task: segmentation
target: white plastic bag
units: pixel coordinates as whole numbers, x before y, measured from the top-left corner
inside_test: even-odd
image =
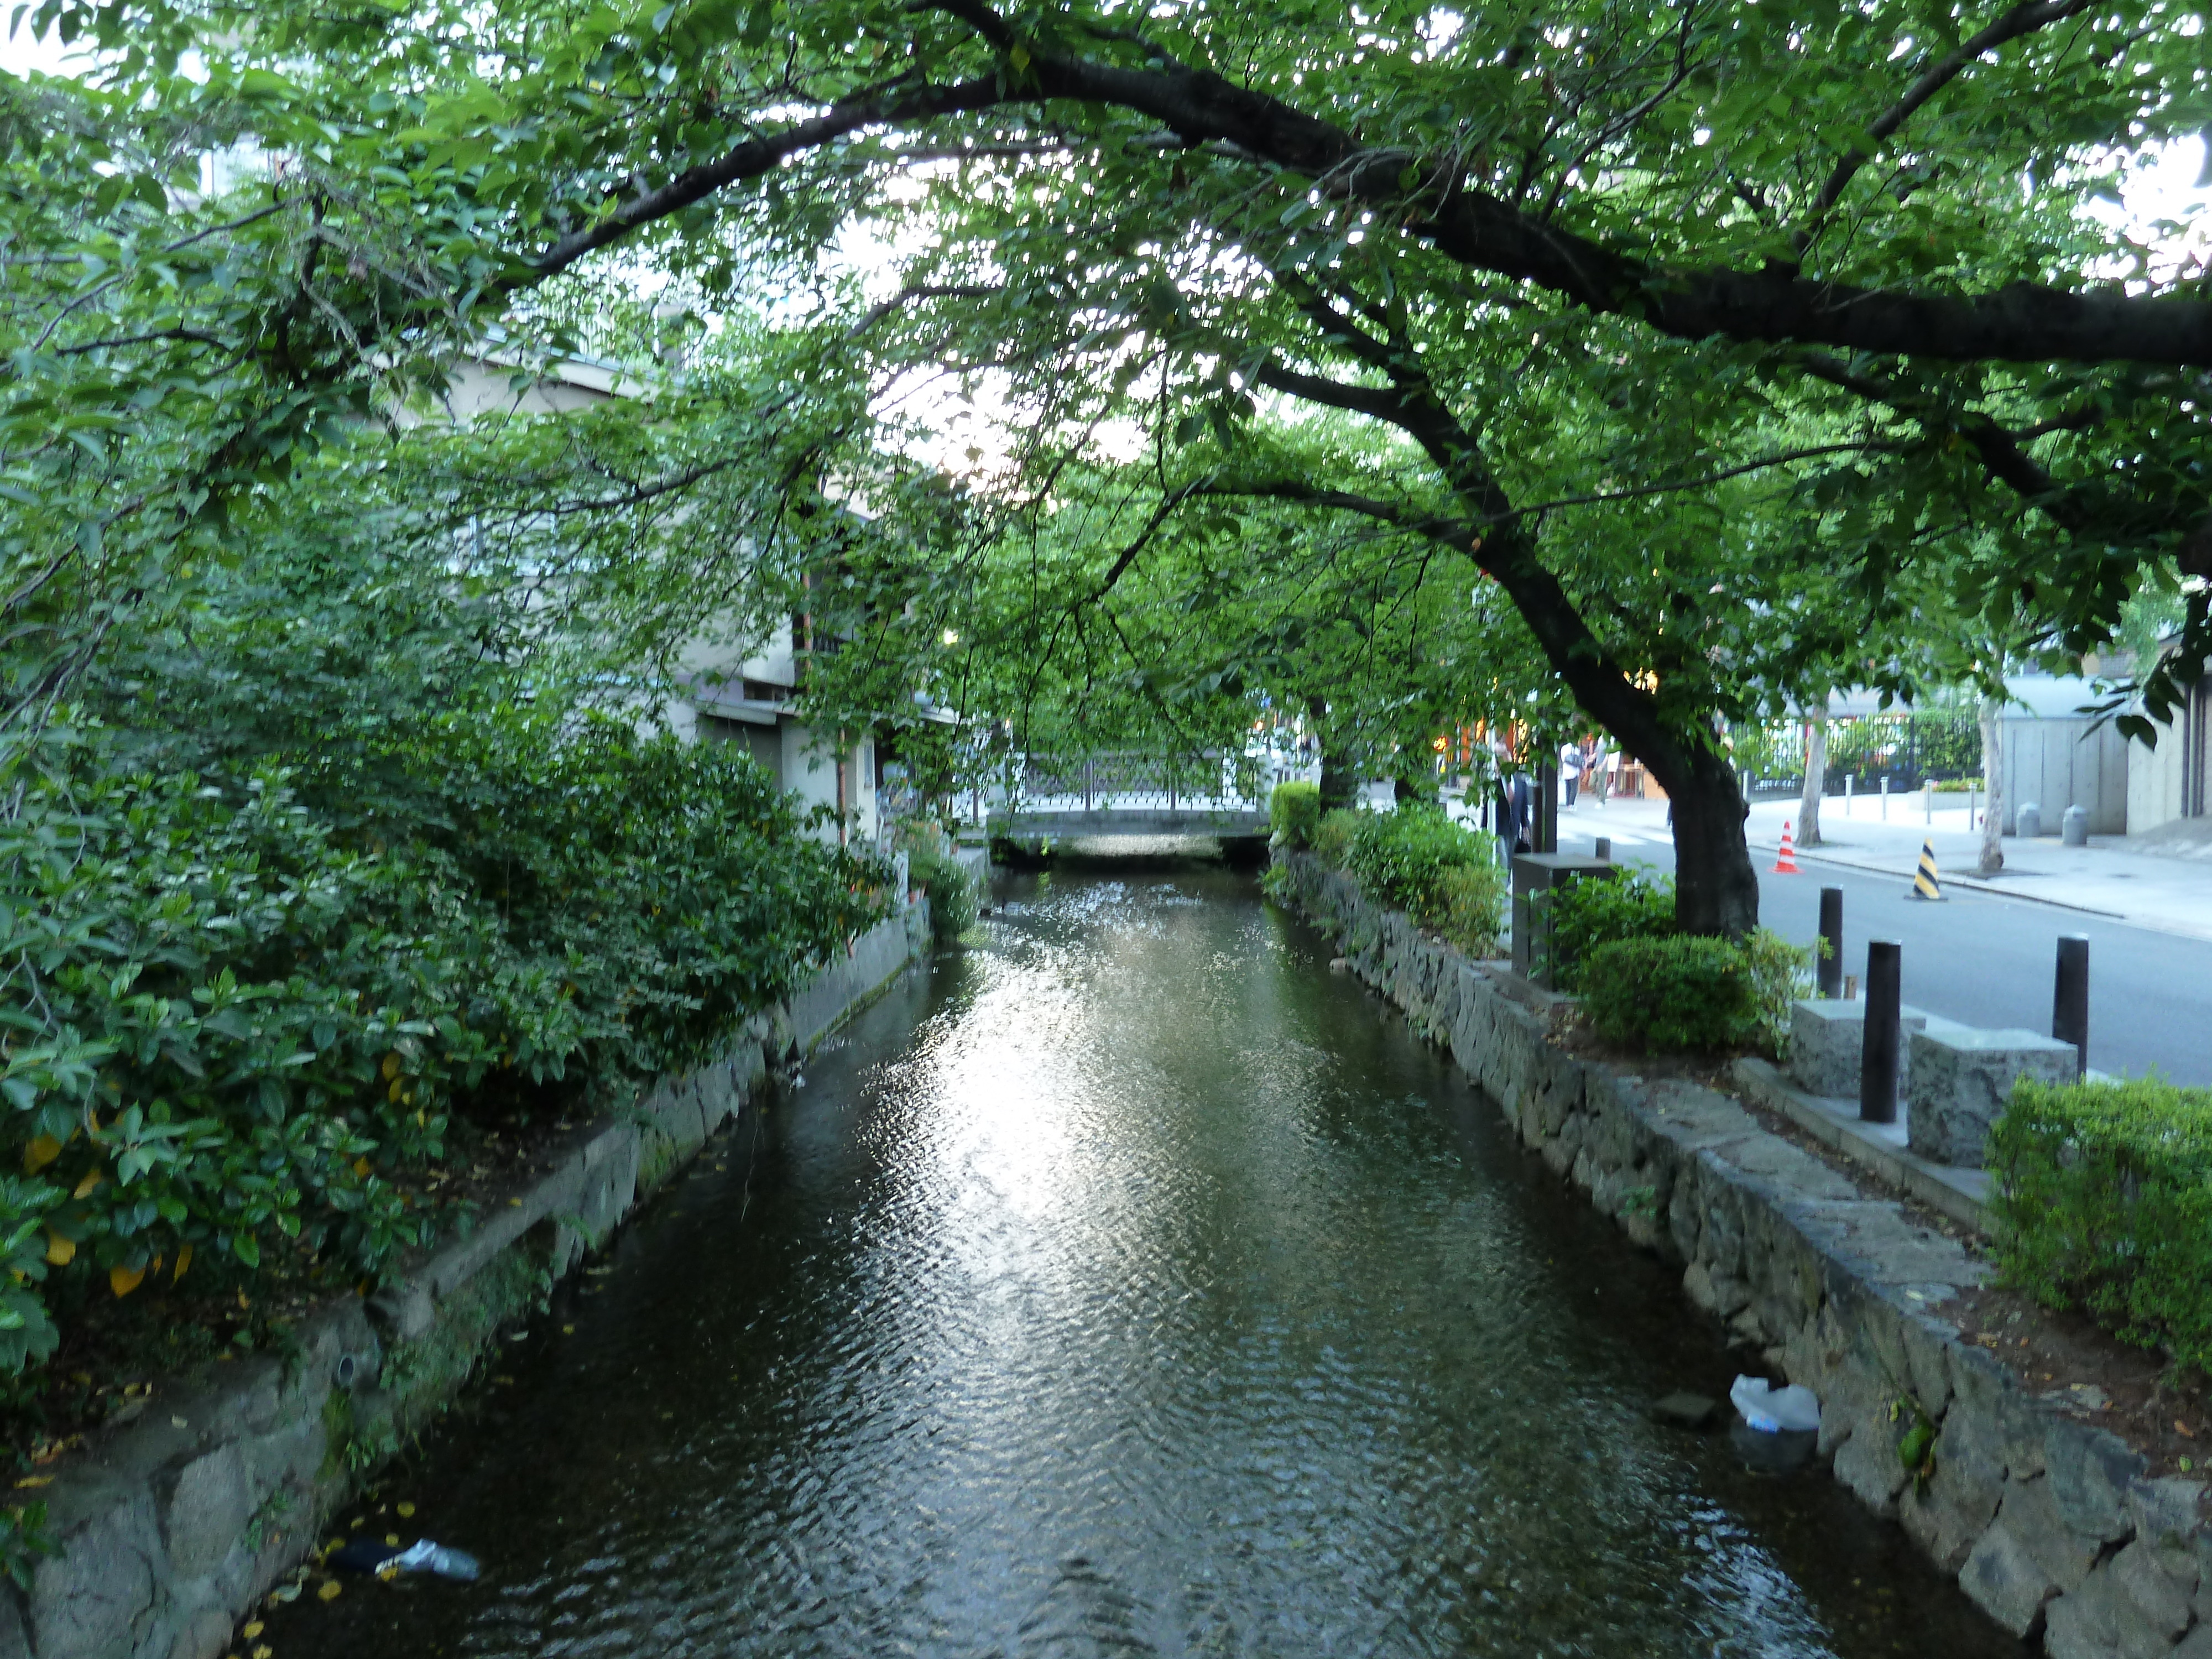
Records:
[[[1816,1396],[1808,1389],[1795,1384],[1776,1389],[1763,1378],[1739,1375],[1731,1386],[1729,1399],[1751,1428],[1764,1432],[1816,1431],[1820,1425],[1820,1406]]]

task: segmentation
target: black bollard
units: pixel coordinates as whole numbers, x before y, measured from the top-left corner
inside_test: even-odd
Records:
[[[1899,1074],[1899,1043],[1901,1019],[1901,945],[1896,941],[1876,940],[1869,944],[1862,1068],[1861,1117],[1863,1122],[1893,1124],[1896,1120]]]
[[[1610,861],[1612,854],[1612,844],[1609,837],[1595,837],[1595,857],[1601,861]]]
[[[1821,890],[1820,908],[1820,935],[1823,950],[1817,964],[1818,994],[1823,999],[1836,1000],[1842,996],[1844,971],[1842,965],[1843,936],[1843,890],[1838,887],[1825,887]]]
[[[2085,936],[2061,936],[2057,946],[2052,1034],[2055,1038],[2075,1044],[2077,1053],[2077,1078],[2086,1072],[2087,1040],[2088,1034],[2088,965],[2089,939]]]

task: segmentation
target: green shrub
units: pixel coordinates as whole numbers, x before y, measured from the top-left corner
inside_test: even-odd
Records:
[[[1813,994],[1814,951],[1793,945],[1771,930],[1759,927],[1739,943],[1751,972],[1757,1027],[1748,1044],[1776,1059],[1783,1056],[1790,1027],[1792,1001]]]
[[[1658,1052],[1706,1053],[1753,1048],[1778,1052],[1789,1004],[1808,954],[1763,929],[1741,942],[1714,937],[1678,935],[1624,939],[1599,945],[1581,961],[1581,993],[1594,1029],[1603,1040],[1618,1047]]]
[[[2212,1373],[2212,1090],[2180,1088],[2154,1079],[2054,1086],[2022,1079],[1990,1131],[1986,1158],[1995,1178],[1996,1254],[2004,1278],[2051,1306],[2082,1309],[2130,1344],[2166,1349],[2179,1365]]]
[[[1430,921],[1440,908],[1438,882],[1445,870],[1496,862],[1490,838],[1452,821],[1437,811],[1407,805],[1389,812],[1358,813],[1345,861],[1346,871],[1370,897]]]
[[[507,710],[418,720],[375,745],[374,787],[331,805],[301,773],[270,760],[194,773],[142,771],[113,733],[88,720],[58,731],[0,774],[17,807],[0,825],[0,946],[25,993],[0,1006],[0,1374],[17,1372],[53,1352],[56,1311],[185,1274],[261,1268],[264,1255],[349,1285],[427,1237],[428,1214],[409,1184],[446,1159],[453,1125],[611,1106],[658,1073],[701,1064],[751,1011],[786,996],[880,912],[876,870],[808,836],[794,805],[750,758],[722,746],[641,739],[627,721]]]
[[[894,849],[908,854],[909,882],[927,893],[930,900],[933,935],[939,944],[949,943],[975,926],[980,915],[981,889],[971,871],[957,859],[957,844],[942,826],[933,820],[916,819],[902,822],[894,833]]]
[[[1277,785],[1270,795],[1269,811],[1271,828],[1274,836],[1288,847],[1304,848],[1311,847],[1322,817],[1318,783],[1288,780]]]
[[[1448,941],[1473,957],[1483,957],[1497,954],[1500,947],[1509,895],[1507,874],[1493,860],[1486,859],[1479,863],[1447,867],[1438,875],[1435,894],[1437,907],[1431,923]]]
[[[1495,951],[1504,924],[1510,886],[1496,856],[1494,838],[1457,823],[1437,809],[1404,804],[1389,813],[1338,809],[1322,817],[1311,832],[1311,847],[1323,860],[1352,878],[1372,901],[1406,911],[1422,925],[1470,954],[1488,955]]]
[[[1353,838],[1362,819],[1370,815],[1346,808],[1337,808],[1324,814],[1313,833],[1312,849],[1327,863],[1339,869],[1346,869]]]
[[[1614,876],[1571,879],[1536,897],[1534,927],[1540,970],[1548,973],[1552,984],[1561,992],[1580,994],[1590,955],[1602,945],[1633,939],[1662,939],[1674,935],[1674,888],[1671,880],[1625,867]]]

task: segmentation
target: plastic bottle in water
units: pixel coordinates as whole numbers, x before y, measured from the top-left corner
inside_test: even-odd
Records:
[[[480,1576],[480,1565],[476,1559],[464,1552],[445,1547],[426,1539],[399,1553],[386,1564],[386,1568],[405,1572],[427,1572],[454,1580],[474,1581]]]

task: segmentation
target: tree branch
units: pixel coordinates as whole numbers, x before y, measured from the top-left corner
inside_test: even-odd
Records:
[[[1480,526],[1473,520],[1423,514],[1379,499],[1321,487],[1302,479],[1278,478],[1267,480],[1214,483],[1188,493],[1276,500],[1341,511],[1371,519],[1466,554],[1480,541]]]
[[[2089,9],[2095,0],[2024,0],[1984,29],[1953,49],[1918,76],[1903,96],[1865,130],[1877,147],[1898,131],[1911,116],[1984,52]],[[1814,201],[1803,226],[1792,239],[1801,257],[1818,234],[1852,178],[1870,158],[1871,151],[1853,147],[1847,150]]]
[[[1765,469],[1832,454],[1878,453],[1902,447],[1897,444],[1869,440],[1835,443],[1777,453],[1696,477],[1559,498],[1516,508],[1508,520],[1541,515],[1558,508],[1628,500],[1704,487]]]
[[[1213,475],[1189,482],[1164,498],[1137,536],[1117,557],[1096,589],[1089,595],[1087,603],[1094,605],[1105,599],[1134,562],[1139,553],[1170,516],[1191,495],[1207,492],[1206,487]]]
[[[590,228],[562,239],[529,263],[527,282],[555,275],[589,254],[620,240],[641,228],[673,215],[732,184],[763,175],[791,156],[827,145],[837,138],[866,127],[931,119],[948,114],[980,110],[1013,101],[996,76],[945,86],[924,85],[879,92],[837,104],[817,116],[772,134],[740,143],[716,160],[686,170],[665,185],[622,204]]]
[[[856,338],[911,300],[947,298],[992,298],[1004,292],[1003,288],[996,285],[970,284],[918,284],[908,286],[868,309],[847,332],[847,340]]]
[[[1547,223],[1404,149],[1367,147],[1340,128],[1206,70],[1127,68],[1055,54],[1034,44],[1021,76],[995,75],[949,86],[907,86],[849,100],[773,135],[754,138],[627,203],[536,257],[508,288],[546,276],[735,182],[764,174],[786,159],[863,128],[1057,100],[1125,109],[1161,122],[1190,144],[1224,143],[1304,179],[1336,199],[1425,214],[1412,228],[1456,263],[1541,287],[1594,313],[1631,315],[1672,337],[1818,345],[1956,361],[2149,362],[2212,368],[2212,302],[2108,289],[2079,292],[2023,283],[1977,295],[1923,294],[1807,280],[1784,268],[1676,270]],[[965,0],[933,0],[925,9],[948,11],[981,30],[1006,27],[996,14]],[[1417,172],[1411,191],[1399,182],[1409,166]]]
[[[1285,368],[1271,362],[1259,368],[1255,379],[1260,384],[1301,399],[1399,424],[1404,400],[1394,388],[1358,386]]]

